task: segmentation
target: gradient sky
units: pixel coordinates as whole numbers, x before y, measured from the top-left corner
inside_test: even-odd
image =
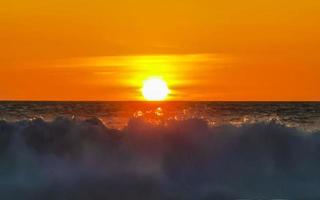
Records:
[[[142,81],[150,76],[158,76],[166,80],[172,92],[169,100],[320,100],[319,84],[320,70],[320,0],[280,0],[276,1],[264,0],[227,0],[223,1],[207,0],[186,0],[182,1],[164,0],[159,1],[141,0],[93,0],[89,1],[79,0],[10,0],[1,3],[0,14],[0,99],[5,100],[138,100],[142,98],[140,92]]]

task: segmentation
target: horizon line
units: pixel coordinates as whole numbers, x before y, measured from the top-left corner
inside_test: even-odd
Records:
[[[173,102],[171,103],[178,102],[200,102],[225,103],[232,103],[237,102],[242,103],[240,102],[247,103],[245,102],[252,103],[300,103],[320,103],[320,100],[171,100],[157,101],[137,100],[1,100],[0,98],[0,103],[7,102],[94,102],[121,102],[125,103],[126,102],[131,102],[152,103],[160,103]]]

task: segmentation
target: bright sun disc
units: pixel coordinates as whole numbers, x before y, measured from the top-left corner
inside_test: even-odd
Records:
[[[169,92],[168,86],[167,85],[165,81],[159,78],[151,78],[149,79],[144,81],[142,91],[144,98],[150,101],[157,101],[164,100],[167,96]]]

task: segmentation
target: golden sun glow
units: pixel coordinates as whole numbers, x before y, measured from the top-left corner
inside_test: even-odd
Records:
[[[165,99],[169,93],[169,89],[166,82],[163,80],[159,78],[151,78],[146,80],[145,80],[143,84],[142,93],[145,99],[149,101],[161,101]]]

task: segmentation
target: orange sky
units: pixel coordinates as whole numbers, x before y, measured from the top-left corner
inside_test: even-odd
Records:
[[[320,100],[319,84],[320,70],[320,0],[280,0],[276,1],[264,0],[227,0],[223,1],[209,0],[186,0],[182,1],[164,0],[159,1],[141,0],[93,0],[89,1],[79,0],[11,0],[2,2],[0,9],[0,99],[5,100],[141,100],[140,88],[143,80],[151,76],[159,76],[166,80],[172,92],[168,99],[175,100]]]

